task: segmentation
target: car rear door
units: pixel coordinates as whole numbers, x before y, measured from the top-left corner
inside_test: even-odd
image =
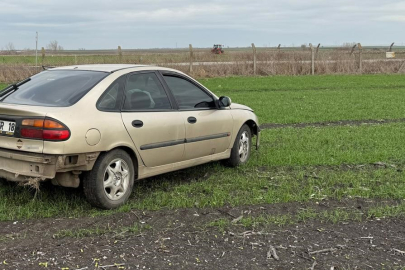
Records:
[[[211,155],[221,153],[227,150],[231,143],[231,133],[233,129],[233,119],[229,109],[219,109],[213,96],[207,91],[192,80],[187,77],[177,73],[169,72],[161,72],[162,75],[168,88],[176,101],[181,117],[185,123],[186,131],[185,160],[188,160]]]
[[[154,167],[182,161],[184,157],[185,124],[180,112],[175,109],[173,102],[162,85],[161,80],[155,71],[148,71],[144,72],[136,72],[128,75],[127,81],[124,93],[124,103],[122,109],[122,119],[146,167]]]

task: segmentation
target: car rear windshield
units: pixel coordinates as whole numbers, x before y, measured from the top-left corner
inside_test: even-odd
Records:
[[[39,106],[60,107],[67,107],[76,103],[94,87],[99,82],[109,74],[105,72],[90,71],[72,70],[47,70],[49,71],[44,71],[34,76],[28,81],[17,87],[13,92],[3,99],[4,103]]]

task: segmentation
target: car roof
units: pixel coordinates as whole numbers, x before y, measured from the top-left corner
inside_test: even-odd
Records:
[[[151,66],[144,65],[124,64],[95,64],[91,65],[81,65],[65,66],[52,68],[52,70],[75,70],[96,71],[107,72],[111,73],[120,70],[132,68],[136,68],[149,67]]]

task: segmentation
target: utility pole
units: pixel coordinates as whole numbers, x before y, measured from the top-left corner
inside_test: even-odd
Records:
[[[38,47],[38,32],[36,32],[36,50],[35,54],[36,60],[36,69],[38,66],[38,55],[37,51]]]

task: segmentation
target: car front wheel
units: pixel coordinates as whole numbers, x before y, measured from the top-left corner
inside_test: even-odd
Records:
[[[242,127],[238,133],[232,149],[230,158],[225,161],[226,164],[232,167],[235,167],[246,163],[249,159],[251,151],[252,139],[251,134],[251,130],[249,126],[245,124]]]
[[[91,171],[84,174],[83,185],[85,196],[91,205],[104,209],[114,209],[124,204],[130,196],[133,188],[135,172],[133,163],[131,158],[125,151],[117,149],[107,153],[101,154]]]

